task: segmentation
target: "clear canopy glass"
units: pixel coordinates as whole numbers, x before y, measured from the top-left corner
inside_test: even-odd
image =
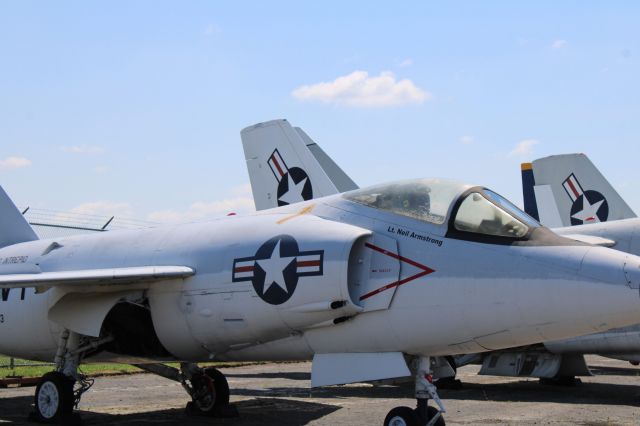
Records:
[[[345,194],[346,199],[375,208],[391,212],[435,224],[442,224],[446,219],[450,207],[457,198],[471,186],[459,182],[436,179],[421,179],[416,180],[397,182],[375,186],[354,191]]]
[[[465,197],[456,214],[454,226],[457,230],[485,235],[516,238],[521,238],[527,235],[530,229],[540,226],[537,222],[506,199],[491,191],[485,189],[482,194],[478,192],[473,192]]]

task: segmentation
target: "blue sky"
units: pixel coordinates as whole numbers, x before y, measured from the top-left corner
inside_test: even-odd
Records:
[[[19,205],[102,214],[113,214],[158,221],[199,219],[249,209],[248,181],[239,136],[240,128],[262,121],[283,117],[306,130],[361,186],[408,177],[441,176],[486,185],[521,204],[519,163],[552,153],[586,152],[636,211],[640,211],[637,162],[640,130],[640,4],[632,2],[329,2],[157,2],[13,2],[0,2],[0,183]],[[359,78],[379,92],[372,97],[354,90],[337,94],[335,79],[349,85]]]

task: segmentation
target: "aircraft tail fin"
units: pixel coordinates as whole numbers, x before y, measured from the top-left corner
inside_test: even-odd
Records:
[[[2,187],[0,187],[0,248],[23,242],[37,240],[37,236],[27,221],[14,204]]]
[[[522,180],[525,211],[548,227],[559,227],[577,225],[632,218],[636,217],[634,212],[593,164],[585,154],[566,154],[546,157],[522,165]]]
[[[280,119],[266,122],[247,127],[241,131],[241,136],[255,204],[257,211],[295,203],[338,193],[357,188],[357,186],[305,132],[298,128],[293,128],[288,121]]]

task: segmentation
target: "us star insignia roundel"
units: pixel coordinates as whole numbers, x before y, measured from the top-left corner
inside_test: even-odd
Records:
[[[599,191],[589,190],[584,191],[581,185],[573,173],[562,183],[564,188],[572,202],[570,214],[570,218],[572,226],[593,223],[604,222],[608,219],[609,209],[607,200]]]
[[[296,167],[288,168],[277,148],[268,159],[268,164],[278,182],[277,193],[277,200],[278,206],[282,206],[312,199],[313,197],[313,190],[310,178],[302,168]]]
[[[300,251],[297,241],[291,236],[283,234],[272,238],[260,246],[256,252],[256,256],[234,259],[232,282],[251,281],[258,296],[266,302],[273,305],[281,305],[291,298],[296,289],[300,277],[323,275],[323,260],[324,250],[306,251]]]

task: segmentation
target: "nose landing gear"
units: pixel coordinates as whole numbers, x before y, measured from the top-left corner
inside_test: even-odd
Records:
[[[36,410],[30,417],[37,422],[44,423],[72,424],[81,422],[78,415],[72,411],[79,404],[81,396],[93,385],[93,380],[87,378],[78,372],[78,367],[83,353],[101,343],[111,341],[110,337],[98,341],[91,345],[80,347],[80,336],[76,333],[65,330],[60,335],[57,352],[55,358],[56,370],[45,374],[40,380],[36,388],[34,405]]]
[[[432,370],[430,357],[420,357],[418,361],[418,366],[415,379],[415,393],[417,401],[417,406],[414,410],[408,407],[397,407],[391,410],[386,417],[383,426],[445,426],[445,421],[442,414],[446,412],[444,406],[437,393],[437,388],[432,382]],[[440,409],[428,405],[429,399],[433,399]]]

